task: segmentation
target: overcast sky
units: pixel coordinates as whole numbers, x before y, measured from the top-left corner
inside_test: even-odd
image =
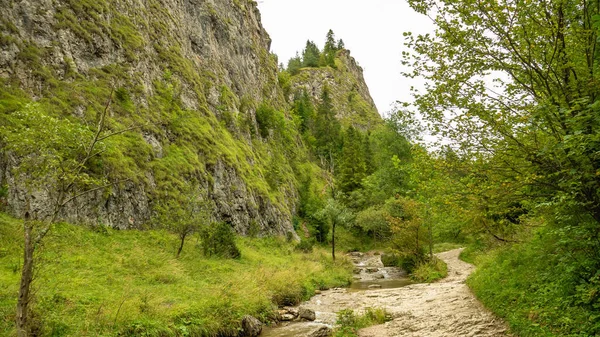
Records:
[[[410,85],[420,86],[416,81],[401,77],[401,53],[404,48],[403,32],[410,31],[414,34],[432,32],[433,26],[429,18],[413,11],[404,0],[258,0],[263,25],[273,40],[271,50],[279,56],[279,60],[286,65],[288,60],[304,48],[307,39],[314,41],[322,49],[328,29],[333,29],[337,39],[343,39],[347,49],[351,50],[351,54],[363,68],[366,81],[380,113],[384,115],[396,100],[410,101]]]

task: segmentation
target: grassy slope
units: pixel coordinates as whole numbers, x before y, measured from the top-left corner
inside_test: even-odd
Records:
[[[327,252],[318,249],[309,254],[301,254],[294,251],[292,246],[279,239],[239,239],[238,244],[242,252],[241,260],[206,259],[200,254],[195,237],[189,240],[180,259],[174,258],[177,240],[173,235],[158,231],[117,231],[105,229],[95,231],[67,224],[59,224],[54,230],[43,248],[40,273],[35,285],[38,290],[36,309],[45,329],[45,335],[60,336],[113,336],[117,334],[136,336],[205,335],[238,328],[240,319],[245,314],[251,314],[265,320],[274,313],[273,301],[284,304],[298,301],[312,294],[316,288],[323,288],[345,284],[350,278],[350,264],[346,261],[332,263]],[[0,336],[11,333],[19,277],[21,226],[18,221],[0,213],[0,310]]]
[[[500,317],[506,320],[514,334],[520,336],[598,336],[590,331],[599,331],[600,318],[594,312],[580,303],[576,296],[576,286],[561,263],[561,255],[548,253],[549,245],[542,239],[536,238],[530,242],[501,247],[485,253],[482,247],[472,246],[466,249],[460,258],[477,265],[477,269],[466,282],[483,304]]]

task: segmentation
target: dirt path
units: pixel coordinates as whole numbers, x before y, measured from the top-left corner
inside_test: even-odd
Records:
[[[448,277],[436,283],[430,284],[415,284],[400,288],[351,292],[344,289],[333,289],[315,297],[302,305],[317,311],[317,320],[322,323],[334,325],[336,317],[336,312],[342,309],[348,309],[360,310],[369,307],[383,307],[392,315],[393,320],[384,324],[360,330],[360,336],[367,337],[405,336],[410,337],[483,336],[506,336],[506,326],[485,309],[474,296],[465,283],[466,278],[473,270],[473,266],[457,259],[461,250],[457,249],[436,255],[448,264]]]
[[[367,294],[371,300],[369,304],[385,307],[394,317],[393,321],[385,324],[364,329],[359,332],[361,337],[406,336],[495,336],[507,336],[505,324],[491,314],[478,302],[465,283],[466,278],[474,270],[473,266],[458,259],[461,250],[457,249],[436,255],[448,264],[448,277],[436,283],[430,284],[417,284],[402,288],[389,290],[383,290]]]

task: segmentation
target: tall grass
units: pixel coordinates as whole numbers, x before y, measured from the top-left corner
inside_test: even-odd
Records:
[[[164,231],[117,231],[105,228],[93,230],[67,224],[57,224],[40,251],[39,271],[34,286],[36,290],[35,317],[44,336],[198,336],[237,333],[243,315],[250,314],[266,322],[273,317],[277,305],[294,304],[314,294],[314,290],[343,285],[349,282],[351,275],[351,263],[343,259],[334,263],[330,258],[328,250],[316,249],[309,253],[301,253],[283,239],[277,238],[248,239],[236,238],[242,257],[238,260],[207,258],[202,255],[196,239],[189,240],[180,258],[176,260],[177,237]],[[22,223],[8,216],[0,213],[0,335],[12,334],[21,260]]]

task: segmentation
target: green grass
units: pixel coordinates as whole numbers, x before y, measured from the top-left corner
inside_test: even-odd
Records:
[[[272,317],[278,304],[294,304],[313,295],[315,290],[347,284],[351,277],[351,264],[342,258],[333,264],[327,251],[316,249],[311,253],[305,254],[295,251],[293,245],[277,238],[259,239],[237,238],[242,257],[238,260],[211,259],[203,257],[195,237],[188,240],[180,259],[175,259],[177,240],[176,236],[160,231],[117,231],[102,227],[92,230],[67,224],[57,224],[47,238],[41,251],[38,277],[34,285],[36,289],[35,313],[46,336],[207,336],[238,331],[242,315],[251,314],[266,322]],[[21,260],[22,222],[0,213],[0,335],[12,334]]]
[[[560,252],[549,235],[540,234],[530,241],[509,246],[499,247],[485,253],[476,245],[464,251],[461,259],[476,262],[477,270],[468,278],[467,283],[481,302],[497,315],[507,321],[513,333],[519,336],[600,336],[600,308],[594,307],[593,300],[599,289],[597,284],[583,282],[576,276],[577,265],[571,258],[580,252]]]
[[[438,243],[434,244],[433,249],[433,253],[439,253],[448,251],[460,248],[465,247],[465,244],[462,244],[450,242],[441,242],[443,243]]]

